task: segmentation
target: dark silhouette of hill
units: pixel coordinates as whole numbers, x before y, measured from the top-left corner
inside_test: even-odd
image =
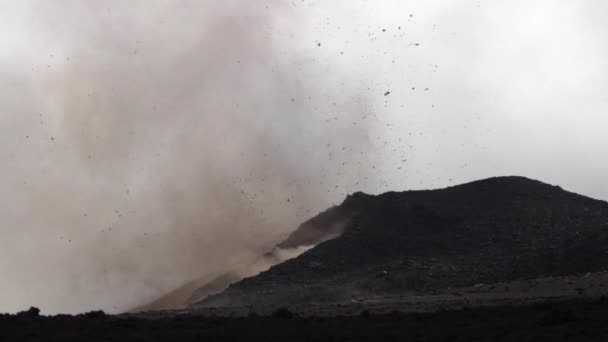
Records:
[[[436,291],[479,284],[605,270],[608,263],[608,203],[565,191],[559,187],[521,177],[497,177],[439,190],[391,192],[376,196],[357,193],[350,196],[340,205],[311,220],[320,233],[332,230],[325,223],[348,219],[340,236],[323,242],[298,257],[284,262],[256,276],[237,282],[224,291],[199,302],[193,307],[260,305],[284,305],[343,301],[355,298]],[[302,240],[310,234],[296,231],[293,235]]]

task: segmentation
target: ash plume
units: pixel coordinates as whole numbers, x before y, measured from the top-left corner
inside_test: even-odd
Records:
[[[26,3],[24,19],[31,32],[22,60],[1,60],[6,81],[2,94],[3,154],[9,161],[3,171],[2,218],[5,231],[0,246],[0,311],[16,311],[35,304],[46,313],[84,311],[98,308],[115,313],[140,305],[195,278],[215,273],[263,253],[297,227],[299,223],[343,195],[333,190],[363,177],[348,172],[348,164],[365,163],[368,146],[365,119],[371,109],[356,87],[348,88],[340,77],[327,73],[331,66],[316,61],[304,47],[289,46],[287,36],[297,34],[300,21],[283,1],[222,1],[92,2],[67,1]]]

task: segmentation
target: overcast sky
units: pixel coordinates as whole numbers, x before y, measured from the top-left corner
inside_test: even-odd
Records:
[[[455,183],[494,175],[517,174],[545,180],[591,196],[608,199],[608,185],[604,180],[608,165],[608,136],[603,132],[608,126],[606,85],[608,30],[601,16],[608,11],[608,4],[601,1],[548,1],[339,1],[317,2],[304,10],[308,18],[316,18],[310,35],[323,40],[322,58],[339,59],[346,72],[364,74],[361,78],[370,82],[376,111],[381,121],[394,125],[390,131],[384,129],[377,134],[393,142],[400,136],[413,146],[408,152],[408,173],[406,177],[391,166],[398,165],[399,156],[388,153],[384,171],[390,188],[435,187],[448,184],[450,177]],[[392,91],[388,98],[380,96],[384,89]],[[344,49],[344,55],[336,55]]]
[[[96,308],[117,311],[138,305],[193,278],[219,271],[276,243],[301,222],[356,191],[375,193],[393,190],[438,188],[491,176],[520,175],[542,180],[593,197],[608,200],[608,86],[608,26],[606,1],[529,0],[525,1],[405,0],[263,1],[0,1],[0,7],[0,155],[4,161],[0,173],[0,234],[0,311],[12,311],[38,304],[46,312],[74,312]]]

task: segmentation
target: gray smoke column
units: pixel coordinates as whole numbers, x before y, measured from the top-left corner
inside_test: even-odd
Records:
[[[370,109],[359,90],[309,53],[320,45],[312,40],[307,47],[290,42],[291,36],[297,36],[301,18],[294,15],[286,1],[224,1],[52,1],[33,1],[15,5],[13,19],[27,29],[26,41],[2,42],[23,56],[0,56],[2,129],[0,152],[5,163],[0,173],[2,233],[0,244],[0,311],[16,311],[35,304],[46,313],[82,311],[99,308],[115,312],[141,305],[192,279],[217,272],[266,251],[303,221],[338,198],[335,189],[365,178],[344,170],[366,161],[368,149],[366,122]]]

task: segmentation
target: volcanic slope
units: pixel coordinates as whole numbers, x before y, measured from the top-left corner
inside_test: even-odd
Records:
[[[205,298],[209,295],[220,292],[231,284],[240,280],[247,276],[251,276],[266,270],[270,267],[292,258],[300,254],[304,251],[324,241],[340,236],[346,224],[354,212],[354,208],[345,205],[333,207],[302,224],[285,239],[270,251],[247,263],[232,268],[221,274],[201,277],[189,282],[148,304],[129,310],[133,312],[160,311],[182,309]]]
[[[239,281],[222,292],[195,303],[192,307],[287,305],[348,301],[352,299],[418,293],[430,293],[447,289],[522,279],[600,271],[608,268],[608,203],[565,191],[559,187],[521,177],[498,177],[439,190],[391,192],[376,196],[357,193],[347,197],[333,212],[348,212],[350,219],[339,237],[323,242],[296,258],[283,262],[256,276]]]

